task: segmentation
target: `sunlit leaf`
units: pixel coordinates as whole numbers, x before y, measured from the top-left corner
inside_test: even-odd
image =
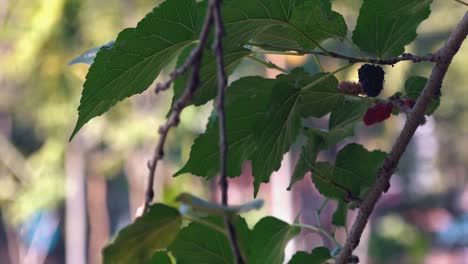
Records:
[[[139,22],[136,28],[128,28],[120,32],[113,47],[109,49],[104,48],[99,51],[87,75],[79,107],[79,117],[71,138],[78,132],[81,127],[91,119],[104,113],[118,102],[128,97],[145,91],[158,75],[163,67],[167,65],[178,53],[182,48],[197,39],[201,20],[197,4],[194,0],[167,0],[147,15],[144,19]]]

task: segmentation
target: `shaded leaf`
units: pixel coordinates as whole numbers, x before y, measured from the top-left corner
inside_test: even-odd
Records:
[[[342,202],[338,202],[338,205],[334,213],[333,214],[332,220],[332,224],[336,226],[346,226],[347,218],[347,213],[348,207],[346,203]]]
[[[192,99],[191,103],[195,105],[202,105],[204,104],[216,96],[217,92],[217,65],[215,56],[208,50],[206,50],[203,57],[200,72],[200,85],[197,89],[197,91]],[[224,50],[224,54],[225,72],[229,75],[233,72],[244,58],[252,53],[250,50],[240,47],[233,47]],[[190,71],[175,80],[174,87],[173,103],[181,96],[185,89]],[[178,66],[182,65],[190,53],[192,49],[187,49],[184,53],[179,56],[177,64]]]
[[[287,190],[291,190],[293,184],[303,179],[306,173],[309,172],[315,163],[317,156],[318,152],[322,149],[324,143],[322,138],[319,134],[309,132],[307,135],[307,143],[302,147],[302,151],[300,157],[296,166],[293,173],[290,183]]]
[[[182,220],[179,212],[175,209],[162,204],[156,204],[151,206],[149,212],[137,219],[131,224],[120,231],[115,239],[107,246],[103,250],[103,263],[143,263],[150,259],[155,251],[166,249],[172,242],[175,238],[181,226]]]
[[[313,174],[312,179],[318,190],[324,195],[330,198],[340,200],[345,202],[350,194],[356,197],[360,196],[366,190],[374,183],[377,171],[386,157],[386,153],[381,151],[368,151],[362,145],[354,144],[349,144],[339,151],[337,155],[335,165],[325,162],[321,162],[317,163],[312,170]]]
[[[353,128],[355,123],[361,121],[368,108],[373,104],[365,99],[356,98],[355,100],[344,100],[341,105],[337,107],[332,111],[329,122],[329,130]]]
[[[427,78],[418,76],[411,76],[406,80],[405,85],[405,92],[403,96],[405,98],[416,100],[419,96],[424,88],[428,80]],[[432,99],[426,111],[426,114],[429,115],[433,114],[440,104],[440,97],[436,98],[438,99]]]
[[[258,119],[262,117],[266,111],[273,87],[277,82],[273,79],[267,79],[260,77],[245,77],[231,84],[227,91],[225,107],[226,117],[226,127],[229,152],[227,163],[227,176],[232,177],[240,176],[243,161],[251,159],[251,156],[255,150],[254,133],[253,129]],[[192,146],[190,157],[185,166],[174,175],[175,176],[185,173],[191,173],[209,179],[217,175],[219,168],[219,150],[218,145],[219,133],[217,117],[209,121],[205,133],[201,135],[197,138]]]
[[[284,251],[287,244],[292,238],[299,234],[300,228],[292,226],[274,217],[264,217],[254,227],[252,235],[252,240],[250,248],[250,254],[248,259],[248,263],[260,263],[279,264],[283,263],[284,255]]]
[[[429,16],[431,0],[395,0],[391,1],[385,0],[364,0],[357,22],[357,26],[353,33],[353,42],[361,49],[376,55],[380,58],[387,58],[401,55],[404,51],[405,46],[411,43],[417,36],[416,31],[417,27]]]
[[[294,254],[292,258],[288,263],[289,264],[321,264],[326,263],[326,261],[331,259],[332,257],[327,247],[318,247],[313,249],[311,253],[309,253],[301,251]]]
[[[301,43],[304,49],[313,49],[321,42],[326,39],[331,38],[342,39],[346,37],[347,31],[347,26],[342,15],[331,10],[331,3],[327,0],[308,0],[294,9],[290,22],[298,31],[304,32],[304,39]]]
[[[333,110],[333,108],[343,100],[343,96],[337,89],[338,82],[334,76],[323,73],[319,73],[312,77],[307,74],[301,69],[297,69],[288,75],[281,75],[277,77],[277,82],[273,91],[267,112],[262,120],[259,121],[255,132],[255,139],[257,147],[252,159],[253,167],[255,196],[258,191],[260,183],[269,181],[269,178],[272,172],[278,170],[283,156],[294,142],[301,131],[301,117],[321,117]]]
[[[169,256],[166,251],[158,251],[152,256],[150,260],[145,263],[147,264],[172,264],[172,262]]]
[[[193,222],[181,230],[172,244],[169,249],[173,254],[177,261],[177,264],[187,264],[198,263],[209,264],[230,263],[234,263],[234,261],[230,246],[225,234],[221,233],[206,225],[197,222]],[[251,233],[244,219],[237,217],[234,223],[236,229],[236,233],[239,241],[250,241],[252,238]],[[215,218],[212,217],[204,219],[222,228],[225,228],[221,218]],[[243,246],[245,244],[241,243],[240,244],[241,249],[244,254],[248,254],[248,249]]]

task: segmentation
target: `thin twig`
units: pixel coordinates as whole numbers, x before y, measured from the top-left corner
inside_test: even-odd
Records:
[[[223,38],[225,33],[224,27],[221,14],[221,8],[222,0],[213,0],[209,2],[212,9],[213,19],[215,31],[215,39],[213,47],[216,58],[217,68],[218,92],[217,102],[216,106],[219,123],[219,140],[220,162],[220,174],[221,200],[223,206],[228,206],[228,191],[227,168],[228,143],[226,134],[225,103],[225,93],[227,86],[227,78],[224,66]],[[241,252],[240,247],[237,241],[237,235],[231,217],[225,214],[224,221],[228,232],[228,238],[235,260],[237,264],[244,264],[245,262]]]
[[[390,153],[386,158],[382,167],[378,170],[376,182],[361,204],[357,217],[351,229],[346,242],[336,260],[336,264],[345,264],[355,248],[359,245],[360,238],[365,227],[374,209],[375,205],[382,195],[382,193],[388,190],[389,186],[389,181],[395,170],[401,157],[424,117],[427,108],[434,97],[439,93],[444,77],[453,58],[460,48],[468,33],[468,13],[465,13],[463,18],[455,30],[450,36],[446,43],[434,56],[437,62],[433,69],[429,79],[417,101],[392,149]]]
[[[411,61],[415,63],[424,62],[436,62],[437,58],[434,54],[430,54],[423,56],[419,56],[408,53],[405,53],[400,56],[392,58],[387,59],[365,58],[358,58],[345,55],[329,51],[325,53],[321,51],[309,50],[302,49],[278,46],[274,46],[269,44],[264,44],[248,43],[248,45],[255,46],[264,49],[271,49],[275,51],[290,51],[296,52],[297,55],[314,54],[314,55],[325,56],[348,61],[350,63],[356,63],[360,62],[365,63],[369,63],[385,65],[393,65],[400,62],[405,61]]]
[[[165,124],[160,127],[159,130],[160,137],[155,150],[152,160],[148,162],[149,174],[146,189],[145,201],[143,207],[143,213],[146,213],[153,199],[154,195],[153,185],[158,161],[162,159],[164,155],[164,146],[169,130],[178,125],[180,118],[180,114],[187,105],[193,96],[200,83],[200,67],[203,54],[213,22],[213,9],[208,9],[202,30],[200,34],[199,41],[197,45],[192,52],[189,66],[186,67],[192,67],[192,73],[188,81],[184,92],[178,100],[174,103],[169,116]],[[175,76],[178,74],[171,74],[171,76]]]

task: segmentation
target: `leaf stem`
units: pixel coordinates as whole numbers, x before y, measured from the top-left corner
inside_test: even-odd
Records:
[[[257,57],[253,56],[247,56],[247,58],[248,58],[267,67],[273,69],[275,69],[284,73],[288,73],[289,71],[275,64],[270,61],[266,60],[263,60]]]
[[[323,67],[320,61],[320,60],[317,55],[313,55],[313,58],[315,62],[318,66],[321,72],[325,72]]]
[[[268,44],[263,44],[249,43],[249,45],[262,48],[266,51],[253,51],[257,53],[262,53],[276,52],[273,54],[294,55],[299,55],[312,54],[320,56],[326,56],[334,58],[348,61],[350,63],[369,63],[385,65],[393,65],[400,62],[405,61],[411,61],[415,63],[426,62],[438,62],[439,57],[434,54],[430,54],[422,56],[419,56],[408,53],[403,53],[402,55],[395,57],[386,59],[372,58],[367,58],[362,54],[360,55],[364,58],[359,58],[345,55],[334,52],[329,51],[325,52],[313,50],[307,50],[299,48],[284,47],[280,46],[276,46]],[[272,49],[275,51],[268,51],[268,49]],[[291,54],[291,51],[296,52]],[[353,45],[351,41],[349,43]]]

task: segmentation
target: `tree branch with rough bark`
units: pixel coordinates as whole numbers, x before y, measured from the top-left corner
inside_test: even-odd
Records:
[[[385,160],[382,167],[378,171],[376,181],[371,190],[361,204],[359,210],[357,217],[351,229],[346,242],[336,260],[336,264],[343,264],[347,262],[353,251],[359,244],[362,233],[367,224],[376,204],[382,196],[382,193],[387,191],[389,187],[389,181],[396,169],[400,159],[411,140],[415,132],[424,119],[425,112],[430,102],[440,91],[444,78],[453,58],[460,48],[466,37],[468,32],[468,13],[465,13],[463,18],[450,36],[445,45],[434,54],[435,64],[429,79],[410,114],[408,115],[407,120],[390,153]]]

